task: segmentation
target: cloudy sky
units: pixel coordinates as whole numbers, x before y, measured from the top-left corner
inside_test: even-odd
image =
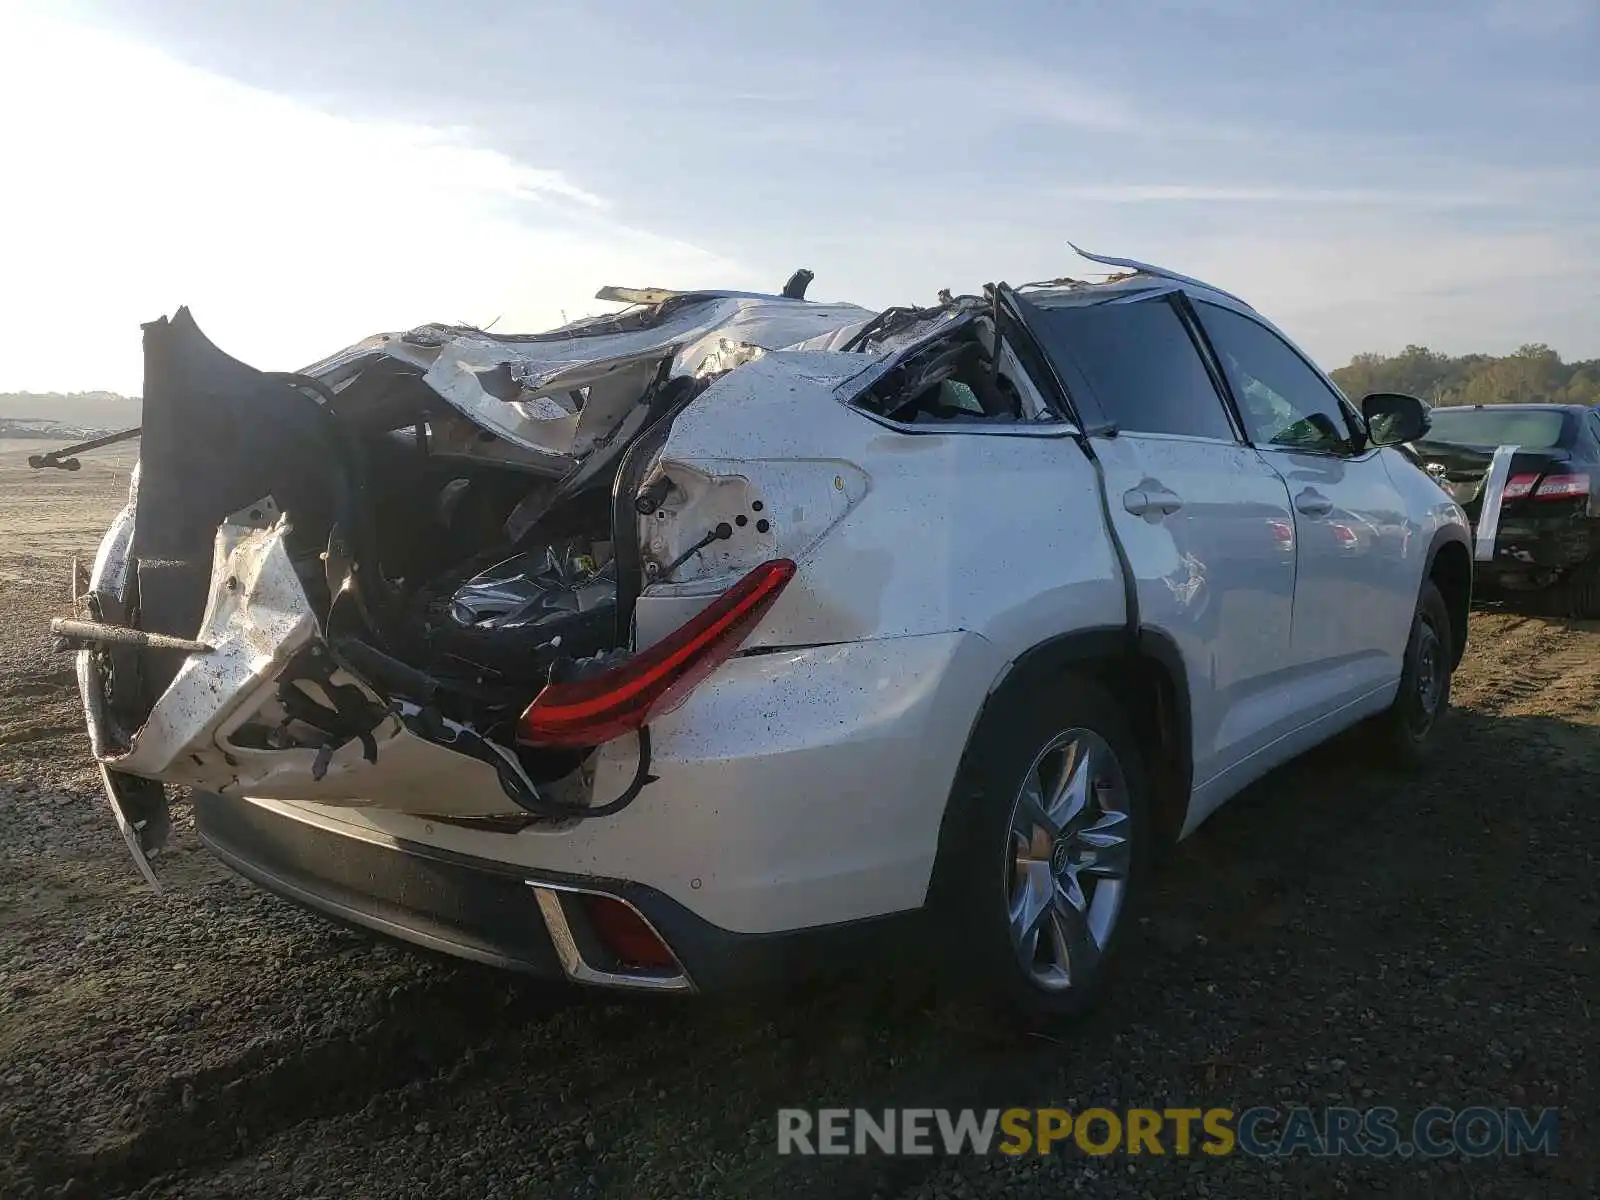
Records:
[[[140,389],[139,324],[185,304],[222,348],[262,368],[293,369],[368,334],[437,319],[536,329],[606,307],[590,299],[602,284],[777,288],[796,266],[816,271],[811,297],[876,305],[930,301],[937,289],[1049,277],[1088,267],[1065,244],[1162,263],[1247,295],[1327,364],[1416,341],[1456,353],[1547,341],[1570,359],[1600,352],[1600,0],[1131,0],[1120,6],[1064,0],[774,3],[630,0],[570,5],[508,0],[104,0],[0,0],[0,86],[7,164],[0,187],[0,389]]]

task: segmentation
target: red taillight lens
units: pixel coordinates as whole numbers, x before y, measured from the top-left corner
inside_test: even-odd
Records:
[[[1539,484],[1534,494],[1536,499],[1570,499],[1587,497],[1590,489],[1590,480],[1588,474],[1553,474],[1547,476]]]
[[[622,967],[661,969],[673,968],[677,965],[670,950],[643,919],[630,906],[610,897],[584,893],[581,898],[583,907],[596,936]]]
[[[1516,500],[1531,497],[1536,500],[1584,498],[1588,496],[1590,489],[1590,476],[1582,473],[1547,474],[1541,482],[1537,474],[1523,473],[1509,478],[1502,493],[1505,500]]]
[[[1532,491],[1538,479],[1536,474],[1518,474],[1509,478],[1504,487],[1502,495],[1504,500],[1513,500],[1527,497]]]
[[[775,559],[756,567],[687,623],[619,667],[586,679],[546,686],[519,719],[518,740],[529,745],[580,747],[594,746],[637,729],[681,704],[687,694],[735,651],[776,600],[797,570],[793,560]]]

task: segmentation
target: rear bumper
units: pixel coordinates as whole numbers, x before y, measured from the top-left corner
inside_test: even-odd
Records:
[[[267,890],[340,921],[460,957],[553,978],[563,975],[553,943],[522,873],[439,850],[397,843],[392,846],[336,834],[251,803],[194,792],[195,825],[203,843],[230,868]]]
[[[904,944],[917,929],[915,913],[778,934],[740,934],[716,927],[653,888],[638,883],[536,871],[403,840],[379,841],[297,818],[285,809],[198,792],[194,799],[196,827],[205,846],[229,867],[262,888],[338,922],[446,954],[547,979],[650,992],[725,991],[797,978],[827,966],[849,965],[887,945]],[[680,971],[651,973],[621,971],[605,958],[576,898],[584,892],[623,900],[645,919],[678,960]]]
[[[1563,517],[1552,519],[1502,518],[1497,531],[1492,559],[1478,564],[1478,569],[1487,580],[1510,575],[1525,576],[1532,572],[1564,572],[1588,560],[1600,547],[1596,521],[1585,517]]]
[[[724,664],[676,709],[651,724],[650,782],[626,809],[608,817],[532,827],[512,835],[389,810],[383,793],[365,807],[266,801],[265,806],[341,833],[383,842],[412,843],[511,866],[525,877],[627,880],[648,886],[715,927],[744,934],[780,934],[920,909],[925,901],[948,793],[980,703],[1003,663],[991,644],[977,635],[956,633],[857,642],[735,657]],[[621,796],[637,772],[637,742],[626,737],[602,746],[593,758],[595,804]],[[479,781],[465,773],[444,782],[459,806]]]

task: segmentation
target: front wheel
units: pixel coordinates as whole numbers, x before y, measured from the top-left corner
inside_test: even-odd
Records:
[[[981,720],[959,770],[941,838],[935,885],[935,911],[951,976],[958,986],[1032,1024],[1069,1017],[1089,1007],[1100,991],[1144,879],[1148,845],[1148,788],[1137,745],[1114,699],[1091,680],[1072,677],[1003,692]]]
[[[1455,636],[1446,603],[1432,580],[1423,582],[1406,648],[1399,688],[1392,706],[1374,721],[1383,759],[1402,769],[1418,769],[1427,762],[1437,729],[1448,712],[1454,657]]]

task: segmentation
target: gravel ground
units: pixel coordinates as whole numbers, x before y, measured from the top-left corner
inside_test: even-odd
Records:
[[[1485,611],[1474,616],[1472,652],[1458,678],[1449,754],[1421,782],[1363,772],[1347,738],[1274,775],[1228,805],[1164,867],[1110,1002],[1057,1039],[1015,1037],[926,998],[908,981],[834,980],[787,995],[720,1001],[605,1004],[340,932],[234,879],[199,849],[181,811],[162,898],[147,893],[128,861],[89,771],[67,660],[47,655],[43,623],[64,603],[69,555],[89,552],[125,489],[128,459],[102,455],[75,475],[27,472],[15,444],[0,447],[0,1139],[0,1196],[726,1196],[931,1197],[1572,1196],[1600,1195],[1595,1009],[1600,1008],[1600,627]],[[1043,1159],[780,1159],[774,1149],[778,1106],[1123,1106],[1292,1104],[1557,1106],[1562,1112],[1560,1157],[1445,1162],[1055,1157]]]

